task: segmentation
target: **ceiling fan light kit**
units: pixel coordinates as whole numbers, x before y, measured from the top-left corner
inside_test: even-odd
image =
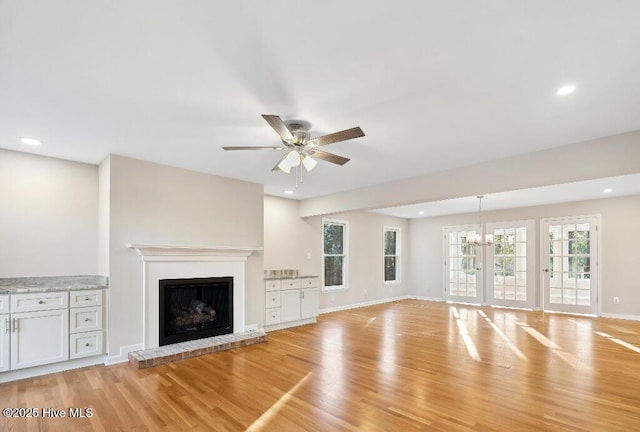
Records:
[[[317,147],[361,137],[365,135],[360,126],[338,132],[311,139],[309,133],[302,124],[292,123],[287,126],[278,115],[261,115],[279,136],[284,146],[252,147],[223,147],[224,150],[262,150],[266,149],[275,150],[288,150],[289,152],[281,158],[272,170],[275,171],[279,170],[289,174],[292,168],[302,165],[309,173],[317,164],[317,160],[311,157],[339,165],[343,165],[351,159],[316,149]]]

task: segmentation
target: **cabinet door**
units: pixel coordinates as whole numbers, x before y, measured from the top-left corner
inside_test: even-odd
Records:
[[[292,321],[300,319],[300,297],[301,295],[300,290],[282,290],[281,293],[281,322],[285,322]]]
[[[0,372],[9,370],[10,360],[10,322],[8,314],[2,314],[0,317]]]
[[[69,359],[69,314],[68,309],[36,312],[30,312],[11,314],[12,331],[11,336],[11,370],[52,363]]]
[[[302,319],[314,317],[318,316],[319,302],[319,293],[318,288],[307,288],[301,290],[301,317]]]

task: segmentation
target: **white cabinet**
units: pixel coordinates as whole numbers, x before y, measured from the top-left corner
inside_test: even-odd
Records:
[[[301,290],[301,299],[300,304],[301,314],[301,318],[306,318],[315,317],[318,315],[319,307],[319,288],[305,288]]]
[[[0,372],[11,370],[15,370],[95,355],[103,354],[103,323],[102,290],[83,290],[67,292],[50,292],[0,295]]]
[[[102,354],[103,348],[102,290],[88,290],[86,291],[76,291],[70,293],[70,307],[69,311],[70,321],[69,339],[70,343],[70,358],[73,359]]]
[[[0,295],[0,314],[8,314],[10,310],[9,307],[9,295]]]
[[[0,372],[6,371],[10,369],[10,321],[9,314],[0,314]]]
[[[69,300],[69,296],[68,292],[46,292],[44,293],[12,294],[10,297],[10,311],[12,314],[22,312],[31,312],[58,309],[64,309],[68,308]]]
[[[67,360],[69,359],[68,320],[68,309],[15,313],[11,313],[11,346],[10,350],[11,362],[11,369],[13,370]]]
[[[281,292],[281,321],[284,322],[298,320],[301,318],[300,309],[300,290],[286,290]]]
[[[70,335],[70,358],[73,359],[102,354],[103,346],[103,331],[94,331],[92,332],[85,332]]]
[[[265,281],[266,295],[266,310],[265,325],[273,329],[283,328],[315,322],[319,309],[319,298],[318,277],[312,277],[308,278],[286,279]]]

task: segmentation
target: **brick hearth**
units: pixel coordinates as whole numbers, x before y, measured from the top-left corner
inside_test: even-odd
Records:
[[[240,333],[224,335],[167,345],[157,348],[131,352],[128,356],[130,364],[139,369],[151,367],[191,358],[216,352],[228,350],[268,341],[267,335],[262,331],[252,330]]]

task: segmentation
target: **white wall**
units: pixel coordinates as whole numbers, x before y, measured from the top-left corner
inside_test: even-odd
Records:
[[[337,309],[359,304],[406,296],[408,294],[409,256],[409,220],[365,212],[353,212],[325,216],[334,219],[343,220],[349,222],[349,287],[345,290],[320,293],[320,309]],[[265,269],[298,268],[304,274],[320,275],[322,271],[322,217],[316,217],[303,219],[298,216],[299,205],[298,201],[266,196],[264,201],[265,213]],[[393,226],[401,228],[401,284],[383,284],[383,226]],[[307,252],[311,253],[312,259],[306,259]]]
[[[315,221],[299,218],[298,213],[299,201],[275,197],[266,195],[264,199],[264,270],[287,269],[298,269],[303,275],[320,275],[321,269],[321,262],[320,258],[321,250],[320,242],[321,240],[319,228]]]
[[[539,244],[540,218],[601,214],[602,218],[600,252],[602,259],[600,266],[602,285],[602,313],[609,314],[640,316],[640,280],[636,272],[640,265],[640,255],[637,251],[640,243],[640,231],[637,224],[640,219],[640,196],[633,196],[540,206],[488,212],[483,212],[483,223],[532,219],[536,220],[536,239]],[[477,213],[474,214],[455,215],[411,220],[410,225],[411,246],[410,291],[412,295],[434,298],[443,298],[444,275],[443,270],[443,248],[442,227],[477,223]],[[539,260],[540,252],[538,243],[536,250],[536,306],[540,305],[540,282],[541,266]],[[620,297],[620,304],[614,305],[612,301],[614,296]]]
[[[262,247],[263,239],[263,185],[255,184],[112,155],[109,159],[110,184],[109,193],[109,260],[110,272],[108,340],[110,357],[119,355],[120,348],[142,343],[142,298],[143,268],[141,258],[132,250],[125,247],[125,243],[195,246]],[[262,277],[263,263],[262,253],[254,253],[247,262],[245,288],[245,323],[263,325],[264,315],[264,286]]]
[[[61,275],[95,274],[99,271],[97,265],[98,237],[98,179],[97,166],[0,149],[0,277],[19,277]]]

